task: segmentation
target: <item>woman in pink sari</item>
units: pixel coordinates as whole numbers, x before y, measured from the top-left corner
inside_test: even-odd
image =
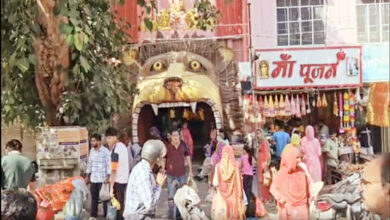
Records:
[[[310,125],[306,127],[306,131],[305,132],[306,136],[302,138],[301,143],[302,148],[301,149],[303,162],[305,163],[314,182],[317,182],[322,180],[321,176],[322,176],[321,166],[320,161],[320,157],[322,153],[321,150],[320,142],[315,138],[314,129],[314,128]]]
[[[258,171],[259,191],[261,199],[265,202],[269,202],[271,195],[269,191],[269,185],[264,184],[264,174],[269,168],[269,164],[271,157],[270,152],[269,145],[268,141],[264,138],[264,134],[262,130],[258,130],[258,135],[260,146],[259,145],[258,156]]]
[[[309,181],[306,175],[304,170],[298,165],[300,154],[297,148],[293,147],[282,153],[281,158],[281,162],[280,169],[276,175],[272,184],[270,190],[272,194],[277,201],[279,220],[309,220],[309,200],[310,196],[309,187]]]

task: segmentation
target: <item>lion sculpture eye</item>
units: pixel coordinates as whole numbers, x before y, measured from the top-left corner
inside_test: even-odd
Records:
[[[203,70],[204,69],[202,65],[199,61],[195,60],[192,60],[189,65],[190,69],[193,71],[198,72]]]
[[[154,71],[160,71],[165,70],[165,66],[163,62],[159,61],[156,61],[152,66],[151,70]]]

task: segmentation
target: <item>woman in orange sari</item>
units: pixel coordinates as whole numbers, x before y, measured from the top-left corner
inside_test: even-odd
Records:
[[[308,180],[304,170],[298,166],[298,162],[300,157],[300,154],[297,148],[293,147],[282,153],[281,158],[281,167],[279,171],[276,175],[274,180],[271,186],[271,192],[274,197],[277,201],[279,220],[294,220],[296,219],[309,220],[309,199],[310,195],[309,188],[309,180]]]
[[[259,189],[260,197],[262,201],[267,202],[271,199],[271,195],[269,191],[269,186],[270,188],[269,182],[267,183],[264,182],[264,173],[268,171],[269,169],[269,165],[271,158],[270,152],[269,145],[268,141],[264,138],[264,134],[262,130],[258,130],[258,135],[260,146],[259,145],[258,156],[258,175]]]
[[[218,220],[240,220],[245,219],[245,206],[243,202],[243,188],[240,170],[234,156],[234,149],[230,146],[225,146],[222,151],[222,157],[220,161],[217,165],[215,169],[215,174],[213,180],[213,186],[215,187],[216,191],[215,195],[212,202],[211,213],[211,219]]]

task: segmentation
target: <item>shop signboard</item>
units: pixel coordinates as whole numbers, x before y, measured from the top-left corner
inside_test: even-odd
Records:
[[[321,88],[331,88],[356,87],[362,85],[362,48],[359,46],[353,46],[349,47],[332,47],[300,48],[272,49],[256,50],[255,53],[260,58],[256,61],[254,73],[255,75],[254,85],[255,89],[263,90],[274,89]]]

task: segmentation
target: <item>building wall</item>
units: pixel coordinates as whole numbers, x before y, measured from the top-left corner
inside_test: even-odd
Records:
[[[357,30],[356,7],[356,0],[345,0],[341,1],[337,0],[328,0],[325,8],[326,14],[325,29],[326,33],[325,44],[327,46],[352,45],[357,45]]]
[[[325,22],[325,29],[326,35],[324,46],[357,45],[357,30],[356,7],[356,0],[327,0],[325,6],[325,13],[326,17]],[[253,39],[252,39],[254,47],[260,49],[277,48],[277,27],[276,0],[271,1],[252,1],[251,7],[252,33]]]
[[[277,46],[277,9],[276,0],[268,1],[263,1],[251,0],[252,45],[254,49],[286,48],[287,47],[320,47],[343,46],[362,46],[363,50],[363,82],[370,82],[389,81],[389,51],[388,53],[389,42],[371,43],[359,43],[357,37],[357,0],[329,0],[325,1],[325,20],[324,18],[325,41],[323,45],[313,45]]]
[[[246,0],[235,0],[231,2],[224,0],[213,0],[212,2],[222,14],[219,25],[215,31],[208,31],[177,29],[178,32],[181,38],[186,34],[190,36],[196,32],[198,36],[208,37],[217,39],[220,38],[224,38],[223,44],[232,48],[235,52],[236,61],[241,62],[248,61],[249,59],[248,47],[249,43],[248,29],[247,2]],[[140,22],[144,13],[142,8],[138,5],[136,0],[126,0],[123,6],[116,5],[114,8],[118,13],[118,18],[123,18],[131,23],[131,28],[127,31],[131,36],[131,43],[140,43],[144,41],[155,41],[157,32],[141,31],[139,30]],[[169,9],[171,0],[159,0],[156,5],[158,10]],[[196,0],[183,0],[186,10],[192,8]],[[161,31],[164,38],[169,38],[173,35],[175,28],[169,31]],[[156,17],[155,12],[151,12],[152,17]]]
[[[257,49],[264,48],[272,48],[277,47],[277,24],[276,17],[277,19],[276,8],[276,1],[263,1],[253,0],[250,7],[252,36],[252,43],[253,47]]]

